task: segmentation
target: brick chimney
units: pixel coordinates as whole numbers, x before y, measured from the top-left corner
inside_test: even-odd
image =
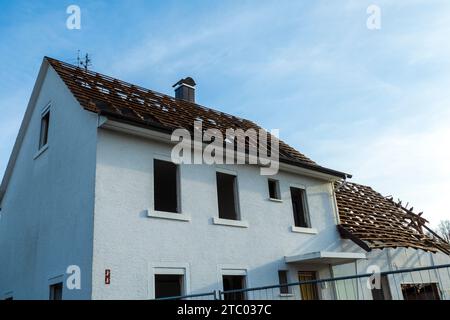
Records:
[[[190,77],[186,77],[186,78],[180,80],[175,84],[173,86],[175,89],[175,98],[195,103],[195,86],[196,84],[194,80]]]

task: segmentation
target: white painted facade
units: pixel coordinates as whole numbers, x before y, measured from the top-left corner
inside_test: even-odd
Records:
[[[246,275],[246,287],[278,284],[278,270],[288,270],[288,281],[296,282],[298,270],[317,271],[321,278],[331,277],[337,272],[344,274],[364,273],[368,265],[378,264],[383,271],[411,267],[450,263],[449,257],[410,249],[378,250],[367,253],[349,241],[340,238],[336,228],[338,218],[331,177],[285,167],[274,178],[280,181],[281,201],[268,200],[267,178],[255,166],[203,165],[179,165],[181,214],[155,212],[153,194],[153,159],[170,160],[171,145],[162,141],[162,137],[148,130],[118,124],[83,109],[51,67],[44,63],[16,144],[20,147],[1,205],[0,234],[0,294],[18,299],[48,299],[50,283],[67,277],[64,272],[69,265],[80,265],[82,284],[80,290],[63,290],[63,299],[150,299],[154,297],[154,274],[167,273],[184,274],[184,290],[185,294],[206,292],[222,288],[222,274]],[[236,174],[241,221],[233,224],[218,218],[216,171]],[[353,263],[336,269],[325,263],[317,264],[287,263],[284,258],[321,251],[365,254],[368,259],[357,260],[357,270],[352,270]],[[294,224],[289,186],[305,188],[312,229],[305,230],[293,228]],[[41,113],[49,105],[51,114],[48,148],[38,154],[38,143]],[[319,290],[322,298],[336,298],[336,287],[324,286]],[[444,291],[450,299],[450,275],[446,276]],[[105,284],[105,269],[111,270],[111,283]],[[367,299],[370,294],[362,289],[358,297]]]
[[[64,291],[64,298],[89,299],[91,296],[91,279],[94,199],[96,154],[97,118],[95,114],[84,111],[52,68],[47,68],[44,63],[22,127],[23,139],[11,177],[1,203],[0,236],[0,293],[2,297],[11,296],[18,299],[49,299],[49,284],[64,279],[66,270],[69,265],[79,265],[82,271],[82,290]],[[38,145],[41,115],[46,108],[50,108],[49,144],[39,152]]]

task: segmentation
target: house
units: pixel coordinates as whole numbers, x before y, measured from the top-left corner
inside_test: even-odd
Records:
[[[255,123],[195,104],[195,82],[189,77],[177,83],[175,98],[50,58],[45,56],[0,188],[0,295],[7,299],[143,299],[233,289],[365,273],[368,266],[376,265],[383,271],[412,267],[446,264],[450,261],[446,244],[424,232],[426,220],[369,188],[348,182],[349,174],[321,166],[285,143],[279,140],[279,172],[271,176],[261,175],[257,165],[193,165],[173,163],[171,133],[178,128],[194,131],[193,123],[200,120],[205,128],[261,129]],[[331,299],[340,298],[340,287],[323,285],[306,294],[295,288],[279,294],[292,297]],[[409,285],[431,285],[440,277],[440,297],[450,299],[450,275],[428,274],[427,279],[408,281]],[[391,288],[390,298],[402,298],[401,293],[395,297],[395,284],[387,276],[381,284]],[[76,276],[73,287],[66,284]],[[352,294],[361,299],[356,289]]]

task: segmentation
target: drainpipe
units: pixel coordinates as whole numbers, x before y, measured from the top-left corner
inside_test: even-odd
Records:
[[[340,189],[338,188],[334,188],[334,186],[332,183],[332,192],[331,196],[334,209],[334,216],[335,224],[338,225],[340,224],[339,212],[338,209],[336,197],[336,191]],[[344,180],[344,184],[345,182],[347,180]],[[343,185],[339,186],[342,187]]]

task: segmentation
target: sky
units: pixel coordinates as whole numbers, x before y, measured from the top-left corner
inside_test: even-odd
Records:
[[[408,202],[435,226],[441,220],[450,218],[447,194],[450,182],[450,8],[449,0],[342,1],[195,1],[10,1],[0,0],[0,115],[0,176],[4,172],[43,57],[49,56],[75,64],[78,50],[91,55],[93,70],[173,96],[172,85],[182,77],[192,76],[197,83],[196,100],[200,104],[252,120],[268,129],[280,129],[280,138],[321,165],[353,174],[353,182],[369,185],[384,195]],[[68,5],[78,5],[81,11],[81,29],[67,29]],[[374,3],[380,10],[380,29],[369,29],[367,8]]]

